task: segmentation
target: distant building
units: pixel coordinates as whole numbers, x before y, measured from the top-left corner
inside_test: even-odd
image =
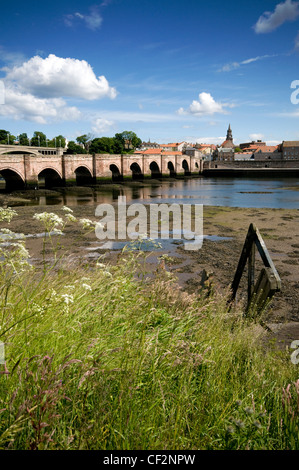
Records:
[[[281,145],[282,158],[285,160],[290,160],[299,159],[299,141],[283,141]]]
[[[281,160],[282,158],[282,152],[280,151],[280,147],[279,145],[273,146],[269,146],[265,145],[254,152],[254,160],[258,161],[259,160]]]
[[[163,150],[168,151],[183,151],[183,148],[187,146],[187,143],[185,142],[181,142],[179,143],[175,143],[161,144],[160,146]]]
[[[188,146],[184,148],[184,152],[186,155],[200,158],[204,159],[205,156],[201,150],[193,146]]]
[[[220,146],[216,148],[215,155],[215,159],[221,161],[233,161],[234,159],[235,152],[234,151],[235,145],[234,147],[232,132],[230,124],[229,125],[227,132],[226,139]]]
[[[257,149],[260,147],[266,146],[266,143],[260,140],[256,140],[258,141],[253,141],[245,143],[243,143],[239,144],[239,148],[242,150],[248,149],[249,150],[253,149]]]
[[[216,149],[216,145],[212,144],[201,144],[197,143],[195,147],[200,150],[201,153],[205,156],[205,160],[210,160]]]
[[[154,143],[150,142],[150,140],[147,142],[142,142],[141,147],[141,149],[147,150],[145,149],[151,149],[160,148],[160,144],[159,144],[155,142]]]

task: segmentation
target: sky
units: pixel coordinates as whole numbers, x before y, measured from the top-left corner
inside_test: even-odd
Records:
[[[63,0],[25,1],[17,0],[1,4],[0,56],[0,127],[17,136],[25,131],[30,138],[36,130],[44,132],[49,139],[62,133],[69,141],[89,132],[93,137],[112,136],[125,130],[134,132],[144,141],[166,143],[182,141],[221,144],[230,123],[235,144],[261,139],[269,145],[275,145],[284,140],[299,140],[299,1],[253,0],[249,1],[191,0],[84,0]]]

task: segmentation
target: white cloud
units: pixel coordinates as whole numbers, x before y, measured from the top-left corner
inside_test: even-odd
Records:
[[[223,107],[233,107],[233,104],[225,104],[217,102],[213,98],[210,93],[203,92],[199,94],[199,100],[193,100],[191,104],[187,110],[184,110],[184,108],[180,108],[177,112],[181,115],[186,114],[192,114],[200,116],[208,115],[212,115],[216,113],[227,114],[227,112]]]
[[[6,75],[2,80],[5,86],[5,104],[0,106],[0,115],[20,119],[30,120],[43,124],[55,121],[61,121],[65,120],[74,121],[81,117],[81,113],[77,107],[69,105],[65,98],[75,98],[83,100],[95,100],[107,97],[114,99],[117,93],[115,89],[111,87],[104,76],[96,77],[91,67],[86,61],[69,58],[61,58],[52,54],[44,59],[39,56],[35,56],[19,65],[2,68]]]
[[[260,17],[254,27],[255,32],[259,34],[262,33],[268,33],[276,29],[284,23],[288,21],[294,21],[299,15],[299,2],[294,2],[291,0],[285,0],[287,1],[278,4],[273,12],[264,12]]]
[[[104,132],[108,131],[114,124],[114,122],[106,119],[101,118],[97,118],[95,121],[93,126],[92,127],[92,131],[97,134],[101,134]]]
[[[250,139],[255,141],[260,140],[262,140],[264,137],[264,135],[260,133],[254,133],[249,135]]]
[[[115,89],[109,86],[107,79],[103,76],[96,77],[90,64],[84,60],[80,60],[72,58],[63,58],[50,54],[45,60],[39,56],[35,56],[20,66],[16,66],[12,68],[4,68],[7,73],[5,81],[14,82],[24,91],[43,98],[58,97],[68,97],[81,98],[87,100],[92,100],[104,98],[104,97],[115,98],[117,93]]]
[[[16,120],[24,119],[42,124],[55,121],[76,120],[80,118],[81,114],[79,110],[74,106],[69,107],[65,101],[61,98],[53,98],[49,99],[36,97],[29,93],[25,93],[10,85],[6,85],[5,90],[5,104],[0,106],[0,115],[3,116],[10,117]]]
[[[90,114],[86,115],[86,119],[95,119],[104,115],[106,119],[119,122],[149,122],[154,123],[174,121],[181,121],[181,117],[177,114],[164,114],[143,112],[133,111],[128,111],[118,110],[114,111],[108,110],[102,110],[101,115],[99,117],[99,113],[92,116]]]
[[[264,56],[259,56],[241,61],[239,62],[233,62],[226,64],[220,69],[218,70],[221,72],[228,72],[236,69],[243,65],[247,65],[251,63],[271,57],[275,57],[277,55],[262,55]]]
[[[217,137],[200,137],[196,139],[196,143],[211,144],[218,145],[216,144],[220,144],[227,138],[224,136],[221,136]]]
[[[103,20],[102,17],[99,12],[97,6],[94,6],[89,9],[90,13],[88,14],[83,14],[79,12],[74,12],[76,13],[72,14],[65,15],[64,20],[66,26],[70,27],[74,26],[75,20],[78,19],[84,22],[86,26],[86,27],[94,31],[95,30],[99,29],[101,25]]]

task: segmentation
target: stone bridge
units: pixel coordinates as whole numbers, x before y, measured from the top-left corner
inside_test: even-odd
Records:
[[[172,177],[188,175],[199,175],[202,171],[202,159],[198,157],[178,154],[170,155],[164,155],[160,153],[148,155],[139,153],[122,155],[100,154],[91,155],[87,154],[74,155],[62,154],[41,154],[38,150],[33,153],[23,153],[19,146],[17,154],[15,145],[13,153],[0,154],[0,175],[5,181],[7,190],[28,188],[38,188],[43,187],[48,188],[60,186],[81,185],[97,184],[106,181],[121,181],[127,179],[133,179],[140,180],[147,177],[151,178]],[[46,152],[52,152],[50,148],[44,148]]]

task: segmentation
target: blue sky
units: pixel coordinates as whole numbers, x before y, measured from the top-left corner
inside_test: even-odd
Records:
[[[0,61],[0,78],[5,90],[4,97],[0,98],[0,128],[9,130],[14,136],[26,131],[30,138],[34,131],[42,131],[50,138],[62,133],[69,141],[84,133],[91,133],[94,137],[109,136],[125,130],[132,130],[142,139],[163,143],[184,141],[210,143],[222,143],[230,122],[235,143],[245,142],[260,138],[273,145],[284,140],[299,140],[299,104],[291,102],[292,82],[299,79],[299,2],[288,0],[280,2],[274,0],[250,1],[152,0],[48,1],[17,1],[12,3],[6,2],[1,8]]]

